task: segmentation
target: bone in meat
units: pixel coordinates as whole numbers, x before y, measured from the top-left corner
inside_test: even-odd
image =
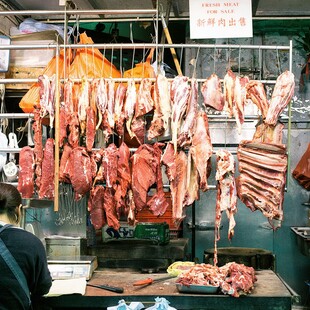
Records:
[[[192,78],[191,81],[191,86],[190,95],[187,107],[186,114],[184,121],[182,123],[181,129],[179,133],[178,140],[178,145],[181,147],[190,146],[192,141],[192,138],[194,134],[196,128],[196,124],[198,108],[198,83],[196,79]]]
[[[124,111],[125,109],[126,128],[130,137],[133,138],[134,136],[133,132],[131,130],[131,125],[133,117],[134,117],[135,107],[137,99],[137,95],[136,90],[135,83],[133,79],[129,79],[127,85],[126,97],[125,102]]]
[[[208,173],[209,159],[212,155],[213,149],[211,141],[209,132],[208,119],[207,115],[204,111],[200,111],[197,116],[197,120],[196,129],[192,140],[192,144],[190,148],[190,153],[194,161],[196,167],[198,171],[200,179],[200,188],[203,192],[208,190],[208,182],[207,184]]]
[[[222,91],[221,82],[218,76],[214,73],[202,84],[201,89],[201,91],[204,99],[204,103],[206,107],[211,107],[219,111],[222,111],[224,107],[225,99],[224,101],[224,96]]]
[[[233,156],[229,151],[225,150],[218,150],[216,154],[217,158],[217,164],[216,179],[218,182],[217,196],[216,207],[217,210],[216,214],[219,215],[224,211],[225,211],[229,220],[228,238],[230,241],[234,234],[234,228],[236,224],[234,218],[237,211],[237,199],[235,179],[234,175],[235,171],[235,164]],[[218,218],[218,222],[216,227],[217,233],[217,240],[219,240],[219,229],[220,221]]]
[[[54,158],[54,139],[50,138],[48,138],[45,145],[44,149],[42,165],[42,176],[41,183],[38,194],[39,199],[53,199],[54,197],[54,165],[55,161]]]
[[[282,140],[283,134],[284,125],[278,122],[275,126],[271,125],[268,125],[263,122],[259,123],[261,124],[256,125],[256,130],[253,137],[252,141],[255,142],[260,142],[276,144],[282,144]]]
[[[172,142],[173,143],[175,152],[177,152],[177,139],[180,126],[182,119],[187,107],[190,90],[190,86],[188,84],[188,77],[182,76],[176,76],[173,80],[171,87],[171,91],[172,107],[171,122]]]
[[[135,106],[135,117],[139,117],[145,115],[151,111],[152,111],[154,106],[154,102],[152,98],[151,93],[152,84],[151,80],[147,78],[143,78],[141,81],[138,92],[137,97],[137,102]]]
[[[158,74],[155,82],[154,91],[154,113],[148,133],[148,139],[150,140],[157,137],[163,135],[165,131],[169,129],[168,127],[170,123],[171,113],[171,102],[169,94],[170,92],[170,86],[169,82],[167,78],[161,74]]]
[[[82,81],[80,94],[78,102],[78,115],[80,126],[81,131],[81,135],[85,135],[86,125],[86,111],[89,106],[89,83],[87,79],[83,77]]]
[[[227,113],[229,117],[232,117],[233,113],[234,95],[235,81],[236,77],[232,70],[228,70],[225,76],[223,81],[224,95],[225,102],[223,110]]]
[[[235,117],[236,122],[239,135],[240,133],[241,135],[241,129],[244,122],[244,106],[246,102],[246,86],[249,81],[249,77],[241,77],[237,76],[235,79],[234,92],[234,96],[233,113]]]
[[[294,78],[294,74],[289,71],[286,71],[280,75],[277,79],[272,95],[272,97],[270,101],[270,105],[266,116],[265,123],[269,125],[276,125],[279,116],[292,99],[294,92],[295,83]]]
[[[263,83],[259,81],[251,81],[247,84],[246,89],[246,98],[251,100],[258,108],[260,111],[263,118],[265,118],[266,117],[269,106],[269,102],[268,101]]]
[[[114,113],[115,129],[116,132],[120,137],[124,135],[124,124],[125,120],[124,103],[127,87],[122,83],[120,83],[117,87],[115,95],[115,109]]]

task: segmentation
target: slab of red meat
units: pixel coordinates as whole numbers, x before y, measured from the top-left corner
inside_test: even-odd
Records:
[[[106,187],[113,188],[115,188],[118,177],[118,157],[119,155],[118,150],[115,144],[111,143],[108,147],[104,149],[102,159],[101,165],[103,169],[103,173],[104,179],[106,183]]]
[[[190,93],[190,87],[188,84],[188,77],[182,76],[178,76],[173,79],[171,87],[171,94],[170,92],[172,103],[171,121],[171,125],[172,143],[173,143],[175,152],[177,152],[177,140],[181,122],[185,112],[187,108],[188,100]]]
[[[145,119],[144,116],[140,116],[142,117],[134,117],[131,123],[131,131],[133,135],[133,136],[138,142],[141,145],[145,143],[146,125]]]
[[[54,139],[50,138],[48,138],[45,145],[44,149],[42,165],[42,174],[41,185],[39,189],[38,195],[39,199],[53,199],[54,197],[54,173],[55,169],[54,164],[55,166],[54,151]]]
[[[60,105],[59,114],[59,147],[63,147],[65,139],[67,138],[67,121],[65,109],[64,104],[64,102],[63,101]]]
[[[34,170],[35,185],[36,189],[39,189],[41,185],[42,171],[43,150],[42,129],[42,120],[40,116],[40,109],[37,107],[35,107],[34,112],[34,121],[32,127],[33,127],[34,135],[33,134],[34,142],[34,146],[33,153],[35,164],[35,172]]]
[[[107,91],[107,84],[104,78],[101,78],[98,82],[97,89],[96,100],[96,104],[98,111],[98,122],[96,126],[96,130],[97,129],[101,126],[103,117],[106,111],[108,102]]]
[[[146,144],[142,144],[130,158],[131,162],[132,170],[132,180],[131,185],[133,193],[133,196],[136,208],[137,211],[141,211],[146,205],[147,201],[147,194],[150,188],[156,181],[156,176],[158,163],[154,155],[154,149],[152,145]]]
[[[91,152],[94,145],[95,138],[96,132],[96,117],[95,112],[92,107],[88,106],[86,110],[86,148],[88,152]]]
[[[235,171],[235,164],[233,156],[229,151],[225,150],[218,150],[216,154],[217,158],[217,164],[216,179],[218,182],[217,192],[216,209],[216,231],[216,240],[220,240],[220,234],[221,214],[225,211],[229,220],[228,237],[230,241],[234,234],[234,228],[236,224],[234,218],[237,211],[237,196],[235,179],[234,175]]]
[[[68,117],[69,124],[69,128],[68,143],[74,148],[79,146],[80,133],[79,132],[80,128],[79,121],[77,113],[72,112]]]
[[[154,102],[152,98],[151,92],[152,84],[151,80],[147,78],[143,78],[141,81],[138,92],[137,97],[137,101],[135,107],[135,117],[139,117],[145,115],[154,109]]]
[[[185,197],[184,204],[188,206],[194,203],[194,201],[199,200],[200,195],[199,192],[199,175],[191,155],[189,153],[188,157],[188,161],[187,165],[188,169],[187,182],[187,189]]]
[[[70,183],[70,156],[72,149],[70,145],[69,144],[65,144],[61,155],[59,171],[59,181],[61,182]]]
[[[245,205],[253,211],[260,210],[269,221],[273,229],[275,229],[281,226],[281,222],[283,219],[283,209],[284,191],[286,179],[287,159],[286,149],[285,145],[265,143],[254,143],[251,141],[241,141],[237,152],[239,164],[239,176],[237,179],[237,188],[238,196]]]
[[[269,102],[268,101],[263,83],[259,81],[256,81],[252,80],[247,84],[246,89],[246,98],[251,100],[258,108],[260,111],[263,118],[265,118],[266,117],[269,106]]]
[[[224,107],[225,99],[224,101],[224,96],[222,91],[221,82],[218,76],[214,73],[202,84],[201,89],[201,91],[204,99],[204,103],[206,107],[211,107],[219,111],[222,111]]]
[[[169,204],[165,196],[164,188],[163,183],[161,166],[162,148],[165,144],[163,143],[155,143],[154,146],[154,155],[157,161],[157,170],[156,187],[157,191],[147,203],[147,205],[149,209],[155,216],[159,216],[163,215],[166,211],[169,205]]]
[[[106,187],[104,194],[104,204],[103,206],[108,226],[111,227],[116,230],[119,230],[120,226],[119,219],[117,214],[115,197],[114,196],[114,191],[112,188],[108,188]]]
[[[188,161],[187,157],[184,151],[182,151],[175,153],[172,143],[168,143],[166,148],[162,157],[162,162],[167,168],[167,175],[169,179],[170,183],[170,188],[172,200],[172,214],[173,220],[176,226],[179,226],[185,215],[184,209],[185,205],[187,189],[188,167],[187,168]]]
[[[32,197],[34,193],[34,168],[35,164],[34,157],[34,152],[32,148],[28,146],[26,146],[21,149],[19,157],[19,172],[18,183],[17,188],[21,194],[22,198],[32,198]]]
[[[90,194],[88,201],[88,211],[90,212],[90,216],[92,224],[93,224],[95,229],[100,229],[105,225],[107,221],[106,220],[104,208],[104,198],[105,188],[101,185],[97,185],[91,189]]]
[[[192,78],[191,81],[191,85],[190,96],[188,102],[184,120],[181,127],[178,137],[178,145],[181,147],[191,146],[192,138],[194,134],[196,128],[196,124],[198,109],[198,83],[196,79]]]
[[[170,92],[170,86],[169,82],[167,78],[161,74],[158,74],[156,80],[154,87],[154,113],[148,133],[148,139],[150,140],[154,138],[158,137],[164,134],[166,130],[168,130],[170,122],[171,114],[171,102],[169,94]]]
[[[132,226],[136,225],[137,222],[136,217],[136,209],[133,197],[133,193],[131,189],[129,189],[127,193],[126,200],[126,202],[125,207],[126,205],[128,209],[127,214],[128,214],[127,219],[128,224]]]
[[[127,88],[125,101],[124,106],[126,124],[126,128],[131,138],[135,137],[131,130],[131,125],[133,117],[134,117],[135,107],[137,99],[137,94],[134,79],[129,79],[127,83]]]
[[[190,153],[194,161],[196,167],[198,171],[200,179],[200,188],[203,192],[208,190],[208,185],[207,181],[209,168],[209,159],[211,158],[213,150],[209,132],[208,119],[207,115],[204,111],[200,111],[197,116],[196,129],[192,140],[192,144],[190,148]]]
[[[291,100],[294,94],[295,81],[294,80],[294,74],[287,70],[278,77],[273,91],[271,100],[270,101],[270,105],[265,120],[266,124],[271,125],[276,125],[279,116]]]
[[[117,87],[115,95],[115,109],[114,113],[115,129],[116,133],[120,136],[123,136],[124,134],[125,113],[124,108],[124,101],[126,93],[127,87],[122,83],[120,83]]]
[[[75,199],[78,200],[82,198],[85,194],[89,192],[92,187],[92,182],[95,175],[95,171],[93,170],[94,166],[92,162],[91,158],[84,147],[77,147],[72,149],[69,160],[70,160],[70,180],[75,193]]]
[[[115,198],[117,205],[117,209],[124,208],[125,210],[125,199],[127,192],[130,187],[131,181],[131,172],[129,164],[130,162],[130,151],[126,143],[122,142],[118,150],[117,176],[117,181],[115,193]],[[126,217],[129,213],[124,210],[125,215]]]

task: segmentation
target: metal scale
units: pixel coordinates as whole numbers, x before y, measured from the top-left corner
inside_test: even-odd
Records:
[[[63,256],[65,257],[48,257],[48,267],[50,271],[53,280],[60,279],[69,279],[85,277],[88,281],[90,279],[94,271],[98,266],[97,256],[76,256],[72,257],[68,256],[69,257]]]

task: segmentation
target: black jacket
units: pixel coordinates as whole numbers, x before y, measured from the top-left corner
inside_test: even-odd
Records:
[[[33,299],[38,296],[42,296],[48,292],[52,284],[52,279],[48,269],[45,249],[41,241],[36,236],[29,232],[22,229],[14,228],[8,228],[1,232],[0,236],[6,246],[13,256],[24,273],[27,280],[32,300]],[[0,310],[23,309],[29,310],[27,298],[19,283],[1,256],[0,257]]]

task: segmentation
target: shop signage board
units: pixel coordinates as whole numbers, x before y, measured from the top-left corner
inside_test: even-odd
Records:
[[[253,36],[252,17],[252,9],[251,0],[189,0],[190,16],[190,38],[193,39],[220,38],[230,38],[251,37]]]

